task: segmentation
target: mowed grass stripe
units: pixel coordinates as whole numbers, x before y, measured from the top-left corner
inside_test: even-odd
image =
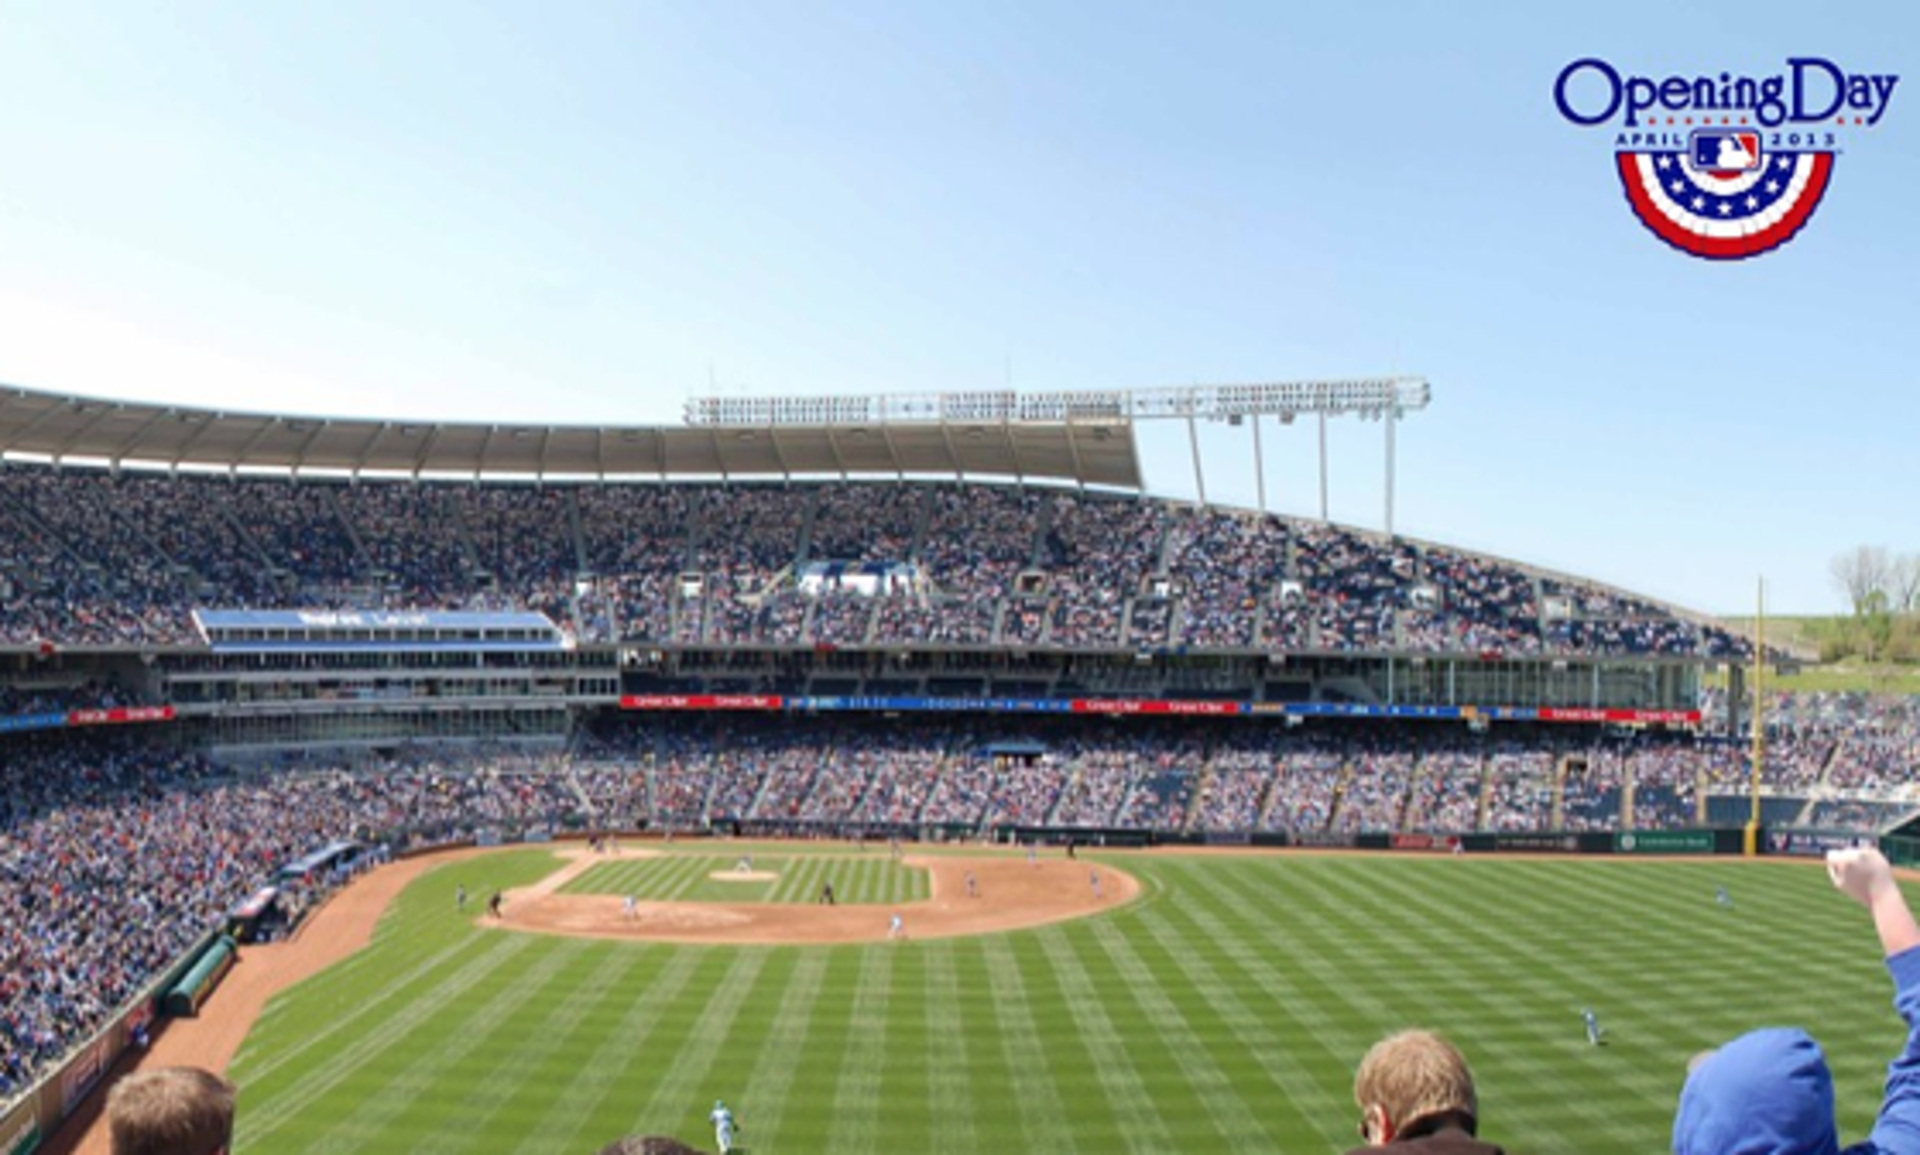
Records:
[[[1181,902],[1164,903],[1141,916],[1135,944],[1148,968],[1203,1038],[1218,1040],[1224,1031],[1238,1043],[1236,1050],[1225,1053],[1221,1041],[1212,1043],[1242,1097],[1254,1103],[1276,1150],[1295,1150],[1303,1143],[1338,1145],[1345,1140],[1345,1130],[1310,1110],[1341,1089],[1324,1078],[1326,1067],[1310,1067],[1270,1024],[1287,1023],[1277,998],[1262,1008],[1256,1000],[1259,993],[1272,993],[1271,960],[1256,957],[1249,966],[1235,965],[1218,936],[1217,920],[1211,930]]]
[[[1096,987],[1083,961],[1075,954],[1064,931],[1050,926],[1035,934],[1052,981],[1061,998],[1081,1044],[1085,1048],[1091,1075],[1107,1101],[1104,1114],[1118,1123],[1118,1139],[1131,1152],[1164,1152],[1177,1148],[1159,1109],[1161,1104],[1147,1086],[1133,1060],[1134,1052],[1143,1048],[1144,1038],[1129,1044],[1110,1017],[1106,998]]]
[[[1119,918],[1095,918],[1090,924],[1092,942],[1104,955],[1104,961],[1092,958],[1088,971],[1111,970],[1120,980],[1119,998],[1109,1002],[1117,1016],[1128,1000],[1157,1036],[1160,1053],[1171,1058],[1213,1125],[1220,1141],[1230,1146],[1274,1142],[1213,1055],[1225,1039],[1202,1040],[1196,1024],[1172,1002],[1159,977],[1135,949],[1131,937],[1139,931],[1137,924],[1122,929]]]
[[[959,947],[951,940],[922,947],[918,953],[925,969],[923,1006],[925,1031],[932,1044],[924,1094],[933,1129],[928,1149],[935,1155],[976,1155],[981,1151],[976,1124],[974,1092],[971,1082],[971,1049],[956,957]]]
[[[475,982],[483,981],[536,942],[523,936],[475,936],[450,959],[414,970],[395,983],[355,1004],[329,1028],[301,1034],[292,1045],[281,1048],[275,1058],[244,1067],[236,1063],[236,1075],[244,1074],[247,1087],[271,1097],[290,1087],[293,1094],[311,1096],[319,1092],[318,1077],[331,1072],[343,1078],[357,1059],[379,1049],[403,1030],[431,1014]],[[311,1011],[275,1024],[282,1030],[315,1017]],[[252,1116],[271,1115],[272,1106],[253,1108]]]
[[[734,1030],[741,1006],[746,1002],[771,952],[763,950],[724,952],[732,958],[726,972],[691,1022],[682,1030],[677,1022],[662,1025],[659,1058],[670,1055],[663,1078],[659,1078],[643,1108],[633,1115],[621,1134],[676,1133],[691,1112],[704,1119],[703,1104],[718,1096],[703,1093],[712,1084],[714,1060]],[[634,1087],[645,1086],[645,1080],[635,1080]]]
[[[893,964],[898,943],[863,948],[846,1020],[846,1038],[835,1081],[831,1119],[824,1150],[864,1155],[879,1150],[879,1120],[882,1078],[887,1062],[887,1004],[891,993]]]
[[[470,1151],[482,1137],[520,1130],[540,1115],[550,1098],[547,1075],[554,1066],[567,1064],[566,1055],[582,1050],[584,1029],[631,967],[625,948],[601,943],[580,954],[571,967],[555,975],[502,1026],[503,1044],[480,1048],[493,1069],[474,1080],[439,1118],[424,1119],[412,1129],[419,1137],[411,1145],[415,1155]]]
[[[400,1140],[412,1151],[453,1117],[453,1106],[468,1083],[485,1080],[490,1067],[514,1061],[517,1048],[528,1039],[527,1020],[515,1021],[529,1007],[534,1020],[545,1016],[544,994],[557,985],[571,986],[577,963],[594,949],[593,943],[577,940],[558,949],[538,953],[524,973],[503,975],[501,984],[473,988],[410,1036],[407,1045],[381,1057],[371,1078],[352,1080],[359,1094],[311,1149],[324,1154],[363,1150],[368,1136],[378,1135]],[[438,1065],[459,1074],[451,1085],[433,1067],[413,1061],[410,1051],[429,1046]]]
[[[739,1096],[742,1105],[751,1105],[754,1143],[776,1149],[782,1140],[782,1123],[794,1098],[794,1087],[809,1051],[809,1034],[833,952],[817,949],[798,951],[784,986],[778,989],[776,1008],[769,1021],[754,1064]]]
[[[238,1133],[268,1149],[277,1145],[266,1142],[275,1130],[298,1115],[313,1121],[319,1101],[350,1081],[361,1081],[381,1060],[405,1053],[409,1049],[399,1045],[414,1029],[483,984],[488,985],[497,977],[509,978],[544,952],[529,952],[539,941],[526,936],[500,936],[490,950],[448,979],[338,1049],[325,1052],[323,1057],[307,1066],[278,1094],[258,1103],[249,1103],[237,1126]]]
[[[721,953],[622,946],[612,956],[626,965],[621,985],[610,992],[613,1003],[592,1007],[588,1022],[608,1025],[597,1046],[573,1051],[565,1070],[543,1082],[549,1103],[528,1134],[513,1149],[516,1155],[540,1155],[563,1150],[595,1150],[623,1134],[628,1112],[624,1109],[608,1110],[607,1099],[632,1087],[623,1079],[653,1057],[653,1033],[672,1008],[683,1005],[703,968],[718,975],[726,960]]]
[[[1007,1084],[1017,1092],[1011,1096],[1012,1108],[1028,1140],[1025,1150],[1072,1153],[1082,1150],[1062,1092],[1054,1078],[1054,1060],[1070,1061],[1063,1048],[1052,1049],[1042,1040],[1035,1019],[1035,1007],[1012,944],[1014,936],[992,936],[979,941],[991,994],[992,1019],[1008,1073]],[[1007,1101],[1001,1100],[993,1109],[1008,1112]]]

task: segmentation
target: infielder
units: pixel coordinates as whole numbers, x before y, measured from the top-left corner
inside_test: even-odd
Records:
[[[887,936],[889,940],[897,940],[905,937],[903,917],[898,913],[894,913],[891,917]]]
[[[715,1129],[715,1143],[721,1155],[729,1155],[732,1149],[735,1135],[738,1129],[732,1111],[720,1100],[716,1100],[709,1118]]]

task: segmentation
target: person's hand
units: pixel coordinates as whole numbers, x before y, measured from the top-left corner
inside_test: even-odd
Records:
[[[1877,897],[1893,891],[1895,887],[1890,864],[1878,848],[1858,847],[1849,849],[1828,851],[1826,862],[1828,874],[1837,888],[1864,905],[1871,906]]]

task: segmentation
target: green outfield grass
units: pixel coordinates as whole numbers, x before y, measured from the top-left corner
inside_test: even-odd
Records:
[[[928,873],[924,868],[902,865],[884,854],[853,856],[811,855],[791,856],[746,851],[723,857],[693,853],[599,864],[562,887],[562,893],[625,896],[661,901],[814,903],[830,881],[839,904],[896,904],[927,899],[930,891]],[[770,881],[718,880],[710,876],[732,874],[746,853],[751,853],[753,872],[777,875]]]
[[[1831,890],[1822,871],[1797,864],[1358,857],[1109,857],[1147,883],[1141,901],[1089,920],[982,938],[844,947],[723,948],[552,939],[483,930],[453,910],[456,881],[476,892],[528,883],[558,866],[548,852],[514,851],[435,870],[408,889],[379,928],[373,948],[275,999],[231,1068],[241,1087],[239,1151],[586,1153],[622,1134],[664,1132],[710,1146],[704,1115],[718,1096],[736,1108],[751,1153],[1338,1152],[1356,1143],[1351,1068],[1376,1037],[1409,1024],[1441,1028],[1465,1049],[1479,1077],[1484,1135],[1517,1153],[1644,1154],[1664,1150],[1687,1057],[1757,1024],[1804,1024],[1828,1045],[1842,1108],[1842,1141],[1861,1138],[1877,1105],[1884,1065],[1903,1041],[1867,914]],[[1609,1045],[1588,1047],[1577,1011],[1597,1009]],[[1731,888],[1735,910],[1714,905],[1718,883]]]

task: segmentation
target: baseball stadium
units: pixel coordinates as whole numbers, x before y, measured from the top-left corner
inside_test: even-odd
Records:
[[[105,4],[17,0],[0,13],[0,1155],[1920,1155],[1920,542],[1915,542],[1914,190],[1920,178],[1899,49],[1920,42],[1920,6],[1622,1],[1594,6],[985,0],[950,3],[640,0]]]
[[[665,428],[516,427],[234,413],[8,389],[0,398],[6,666],[6,1152],[105,1150],[101,1087],[142,1066],[186,1064],[227,1072],[240,1091],[235,1144],[256,1151],[591,1150],[629,1133],[700,1135],[723,1100],[743,1151],[1338,1150],[1353,1143],[1350,1072],[1375,1038],[1411,1023],[1440,1030],[1474,1056],[1479,1093],[1527,1150],[1643,1150],[1663,1133],[1687,1058],[1790,1004],[1830,1047],[1839,1086],[1864,1090],[1897,1042],[1872,954],[1805,950],[1866,932],[1806,857],[1876,838],[1904,862],[1917,715],[1883,700],[1770,697],[1757,735],[1741,705],[1784,654],[1660,601],[1521,562],[1327,521],[1155,496],[1142,488],[1137,432],[1156,418],[1270,428],[1411,417],[1433,392],[1405,377],[1131,392],[700,401]],[[1844,1095],[1842,1125],[1864,1128],[1868,1095]]]

